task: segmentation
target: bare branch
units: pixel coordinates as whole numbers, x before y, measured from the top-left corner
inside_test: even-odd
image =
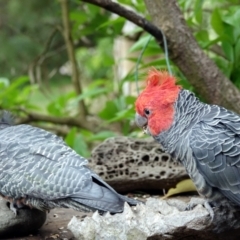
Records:
[[[220,46],[215,44],[216,45],[212,45],[209,49],[214,53],[220,56],[225,59],[227,59],[226,56],[223,51],[221,47]]]
[[[71,30],[70,26],[69,17],[68,0],[60,0],[62,11],[63,31],[63,33],[67,49],[69,59],[71,63],[72,71],[72,81],[77,95],[78,95],[82,94],[82,90],[79,79],[79,72],[76,59],[75,57],[74,46],[71,34]],[[80,101],[79,102],[79,109],[81,116],[83,120],[87,114],[87,110],[83,100],[82,100]]]
[[[80,120],[82,119],[71,117],[60,117],[47,115],[35,113],[36,112],[29,112],[25,110],[21,109],[27,116],[26,117],[21,119],[18,122],[17,120],[17,124],[23,124],[31,122],[47,122],[55,124],[59,124],[63,125],[74,126],[87,129],[92,130],[93,127],[88,122],[82,121]]]
[[[34,60],[29,66],[28,73],[30,78],[30,82],[33,84],[36,83],[40,83],[41,81],[41,77],[40,79],[41,73],[38,71],[41,71],[40,66],[42,63],[45,56],[48,52],[50,48],[52,41],[56,34],[59,30],[59,28],[55,28],[51,33],[45,44],[45,46],[43,50]],[[36,77],[34,76],[37,75]]]

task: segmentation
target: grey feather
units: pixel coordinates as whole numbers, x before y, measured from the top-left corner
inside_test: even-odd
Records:
[[[175,112],[174,121],[170,128],[154,138],[161,143],[168,152],[181,161],[198,189],[199,193],[213,201],[217,192],[231,200],[235,204],[240,205],[240,116],[222,107],[215,105],[210,105],[200,102],[193,94],[186,90],[181,90],[174,106]]]
[[[24,198],[26,203],[42,210],[57,207],[72,207],[79,210],[92,210],[109,211],[113,213],[122,212],[125,201],[132,205],[136,205],[137,201],[120,195],[99,177],[87,167],[87,160],[79,155],[73,150],[65,144],[61,138],[45,130],[27,125],[22,125],[14,126],[10,125],[0,130],[0,194],[4,196],[15,200]]]

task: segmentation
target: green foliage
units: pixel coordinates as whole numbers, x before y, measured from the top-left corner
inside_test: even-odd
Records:
[[[134,107],[135,93],[126,94],[123,89],[126,82],[135,87],[135,68],[122,79],[116,80],[114,73],[116,65],[113,54],[113,47],[115,38],[128,35],[123,29],[126,23],[125,19],[111,14],[107,11],[96,6],[78,1],[69,1],[69,12],[72,37],[75,47],[75,54],[80,73],[80,80],[83,90],[78,96],[71,81],[69,61],[63,36],[61,31],[62,25],[62,15],[59,1],[35,0],[24,0],[20,1],[10,0],[0,0],[1,9],[0,56],[1,71],[0,76],[0,108],[14,111],[19,117],[26,117],[28,112],[33,111],[58,118],[67,117],[78,117],[78,103],[83,100],[90,118],[96,118],[99,122],[99,131],[95,133],[95,129],[87,129],[72,127],[65,137],[66,142],[79,153],[85,156],[89,156],[91,147],[109,137],[120,135],[139,136],[141,131],[133,125],[135,112]],[[240,88],[240,13],[239,0],[177,0],[187,22],[199,44],[227,76]],[[138,68],[139,72],[139,81],[144,78],[144,73],[152,66],[162,69],[166,69],[166,62],[164,53],[152,37],[148,45]],[[142,49],[150,37],[147,33],[142,33],[140,27],[136,27],[129,32],[133,39],[139,36],[129,50],[127,58],[135,64]],[[118,2],[133,9],[144,17],[149,18],[143,1],[135,0],[133,4],[127,0],[119,0]],[[182,85],[186,88],[194,90],[177,68],[171,63],[174,74],[178,76]],[[34,84],[29,83],[31,69],[36,76]],[[41,127],[53,127],[52,122],[41,122]],[[56,28],[57,30],[51,40],[50,37]]]
[[[224,0],[220,1],[216,0],[210,1],[205,1],[197,0],[193,1],[187,0],[188,1],[179,0],[180,5],[184,12],[189,25],[193,30],[196,39],[202,48],[205,49],[210,58],[212,58],[227,77],[231,80],[240,88],[240,46],[240,30],[239,26],[240,18],[240,14],[239,1],[231,0]],[[192,10],[192,6],[194,6]]]
[[[37,86],[33,85],[27,85],[27,84],[29,80],[27,76],[22,76],[14,80],[12,84],[11,85],[9,80],[5,78],[0,78],[0,108],[3,109],[8,109],[14,111],[16,110],[16,106],[19,108],[37,109],[37,106],[34,105],[29,102],[29,98],[31,93],[37,89]]]

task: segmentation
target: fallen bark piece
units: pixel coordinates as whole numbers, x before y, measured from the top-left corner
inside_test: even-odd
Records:
[[[239,239],[240,235],[240,223],[237,222],[234,214],[225,214],[226,210],[222,211],[216,210],[214,219],[212,222],[208,211],[201,205],[197,205],[193,210],[187,211],[183,211],[182,209],[187,207],[187,203],[180,200],[172,199],[168,201],[153,198],[149,198],[144,206],[143,204],[130,208],[126,203],[124,212],[121,214],[110,215],[108,212],[106,215],[102,216],[95,212],[92,217],[86,217],[82,222],[75,217],[73,217],[68,225],[69,230],[71,230],[76,239],[87,240],[95,239],[96,240],[126,240],[165,239],[203,239]],[[230,235],[228,230],[232,230]],[[221,228],[224,222],[224,228]],[[237,217],[239,218],[239,213]]]
[[[22,235],[28,235],[36,231],[43,225],[46,220],[46,213],[36,209],[20,209],[17,211],[17,215],[15,216],[14,212],[8,208],[7,203],[4,199],[0,197],[0,238],[2,239],[8,237],[14,237]]]
[[[168,189],[174,187],[179,182],[184,179],[189,178],[183,166],[178,162],[172,159],[170,155],[163,150],[160,144],[155,142],[151,139],[134,139],[126,137],[114,137],[106,140],[98,146],[92,151],[91,159],[89,161],[89,166],[100,176],[117,191],[122,192],[128,192],[136,190],[140,190],[143,191]]]

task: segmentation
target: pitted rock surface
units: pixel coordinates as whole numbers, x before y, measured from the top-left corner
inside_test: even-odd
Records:
[[[91,158],[89,162],[90,167],[101,177],[118,191],[125,192],[135,190],[153,190],[168,189],[175,186],[180,180],[188,178],[188,176],[183,166],[175,160],[174,161],[168,153],[164,152],[160,144],[148,139],[134,139],[126,137],[116,137],[107,139],[93,150]]]
[[[4,199],[0,197],[0,239],[3,239],[7,237],[13,237],[21,235],[27,235],[36,231],[43,225],[46,220],[46,213],[36,209],[19,209],[16,217],[13,211],[8,208],[7,203]]]

